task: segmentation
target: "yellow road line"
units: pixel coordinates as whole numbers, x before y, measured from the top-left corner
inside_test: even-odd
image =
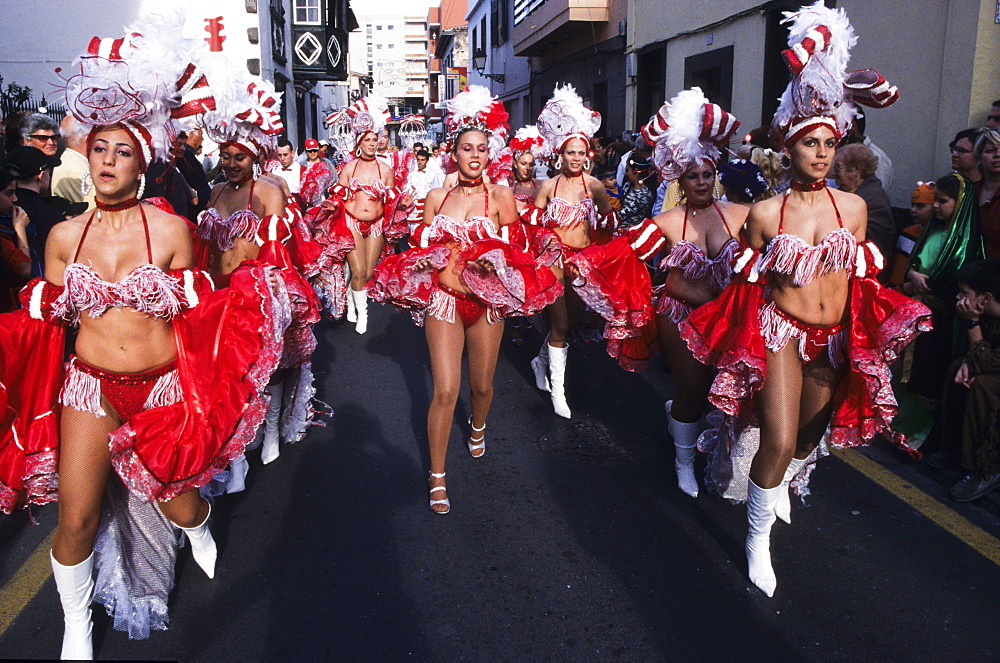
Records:
[[[13,623],[30,601],[38,592],[51,575],[51,567],[49,555],[55,530],[42,542],[8,582],[0,588],[0,638],[4,635],[6,631]]]
[[[856,450],[837,450],[832,454],[846,463],[912,507],[933,522],[1000,567],[1000,540],[884,467]]]

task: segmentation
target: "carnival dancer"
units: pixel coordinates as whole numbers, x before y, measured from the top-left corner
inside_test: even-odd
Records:
[[[197,491],[244,449],[264,415],[263,387],[277,363],[281,341],[270,321],[269,301],[255,294],[268,287],[267,274],[247,275],[248,288],[213,291],[207,275],[191,270],[192,242],[186,221],[140,202],[149,163],[170,156],[166,122],[212,109],[214,100],[207,80],[193,61],[205,41],[182,34],[183,16],[151,16],[129,27],[123,39],[93,39],[66,82],[67,109],[90,128],[86,145],[96,209],[57,225],[48,239],[45,281],[37,278],[22,291],[23,309],[0,317],[0,406],[9,414],[0,437],[0,507],[4,511],[55,499],[58,485],[59,517],[51,554],[53,573],[65,616],[62,659],[92,659],[91,600],[103,602],[118,628],[137,638],[164,627],[178,546],[176,526],[187,536],[196,562],[212,578],[218,551],[207,524],[211,508]],[[77,328],[74,353],[63,371],[62,363],[67,324]]]
[[[828,9],[821,1],[785,16],[790,26],[789,49],[782,52],[793,74],[771,126],[788,163],[793,187],[783,195],[753,205],[744,229],[747,244],[739,252],[732,281],[719,297],[693,312],[679,329],[697,359],[719,367],[709,400],[742,426],[760,426],[760,443],[749,469],[747,500],[749,531],[746,543],[749,577],[766,595],[773,596],[777,583],[769,552],[770,529],[777,516],[789,514],[788,483],[823,438],[836,447],[862,444],[881,431],[891,435],[890,422],[897,409],[892,393],[889,365],[918,332],[929,328],[930,311],[923,305],[880,286],[875,277],[884,263],[875,246],[865,240],[866,220],[865,202],[853,194],[827,189],[825,182],[839,140],[856,114],[854,102],[883,108],[895,101],[899,92],[872,69],[846,72],[849,50],[857,40],[843,10]]]
[[[468,345],[471,406],[469,452],[475,459],[485,455],[485,427],[493,395],[493,379],[505,316],[530,314],[553,302],[562,289],[543,257],[539,262],[526,251],[527,243],[510,188],[482,181],[490,160],[498,154],[505,141],[507,113],[485,87],[473,86],[448,101],[448,130],[459,177],[456,187],[432,189],[426,200],[424,222],[415,233],[416,248],[384,259],[368,287],[374,300],[390,302],[413,313],[414,319],[426,329],[434,391],[428,415],[428,441],[430,453],[430,509],[442,515],[451,509],[444,482],[446,453],[461,381],[463,348]]]
[[[529,125],[518,130],[510,143],[513,160],[512,174],[513,178],[512,188],[519,214],[527,207],[533,203],[541,185],[540,181],[534,177],[534,169],[536,161],[543,159],[546,154],[545,141],[535,125]]]
[[[335,303],[346,299],[348,320],[356,323],[356,333],[365,334],[368,324],[366,284],[371,278],[385,241],[384,233],[400,201],[400,194],[395,185],[393,170],[376,157],[379,136],[390,116],[386,100],[381,95],[371,94],[346,109],[344,113],[355,136],[354,159],[342,166],[338,183],[332,188],[330,197],[322,203],[322,212],[315,215],[314,230],[329,253],[342,254],[344,230],[349,231],[354,246],[346,252],[346,260],[350,268],[350,283],[345,298],[341,292],[327,293],[328,306],[337,318],[344,313]],[[345,285],[333,279],[330,284],[340,289]]]
[[[658,266],[667,273],[666,283],[657,288],[656,310],[660,337],[674,381],[674,399],[666,403],[669,428],[676,452],[675,469],[681,490],[695,498],[698,494],[698,484],[694,474],[694,461],[701,419],[714,373],[712,367],[703,365],[694,358],[679,334],[678,324],[687,318],[692,309],[713,300],[730,281],[730,264],[739,244],[738,238],[749,208],[714,199],[714,186],[720,150],[725,148],[740,124],[733,116],[706,99],[699,87],[681,92],[663,106],[642,130],[642,135],[653,147],[653,161],[663,181],[677,181],[684,203],[652,219],[665,239],[667,254]]]
[[[282,287],[277,291],[275,305],[286,326],[282,368],[272,379],[268,391],[270,402],[262,433],[261,460],[267,465],[280,455],[280,439],[292,444],[303,437],[313,417],[312,398],[315,394],[311,366],[311,356],[317,344],[311,326],[319,320],[319,302],[306,278],[313,274],[320,249],[295,229],[296,211],[280,187],[263,174],[261,165],[273,151],[275,136],[283,130],[279,112],[280,96],[269,83],[258,78],[235,77],[217,97],[218,108],[203,117],[205,132],[219,145],[220,162],[226,181],[214,186],[208,208],[199,215],[198,236],[212,245],[208,268],[217,284],[224,285],[241,265],[255,261],[279,267]],[[236,482],[228,491],[237,490],[247,467],[241,462],[234,470]],[[226,58],[213,58],[215,69],[221,69]],[[225,78],[221,71],[215,80]]]
[[[556,165],[559,175],[541,184],[533,204],[521,213],[526,222],[552,229],[561,241],[562,258],[553,268],[565,287],[563,295],[548,308],[549,332],[539,354],[531,363],[538,388],[550,392],[555,414],[567,418],[572,417],[565,393],[565,373],[569,347],[568,336],[582,300],[605,319],[604,337],[608,340],[608,352],[625,367],[635,371],[642,360],[632,363],[628,343],[639,336],[652,319],[649,274],[640,261],[654,254],[662,240],[651,221],[637,226],[619,241],[608,242],[618,222],[605,188],[600,181],[586,173],[590,164],[590,140],[600,125],[601,115],[586,106],[571,85],[556,89],[539,116],[537,126],[546,143],[548,154],[557,157]]]

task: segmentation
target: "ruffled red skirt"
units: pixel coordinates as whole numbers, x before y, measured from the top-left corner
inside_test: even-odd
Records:
[[[487,306],[492,319],[530,315],[553,303],[562,293],[562,286],[548,267],[539,264],[531,255],[509,242],[494,239],[477,241],[461,252],[455,268],[457,274],[473,294]],[[428,247],[411,249],[401,254],[391,255],[380,262],[368,287],[369,295],[377,301],[391,303],[402,309],[416,313],[415,320],[431,305],[431,299],[437,288],[439,271],[447,266],[451,253],[449,247],[438,243]],[[413,267],[425,259],[430,260],[428,269],[415,271]],[[477,263],[483,259],[492,264],[493,269],[484,269]]]
[[[278,328],[271,282],[273,268],[247,263],[231,274],[230,287],[202,295],[197,306],[182,312],[172,320],[178,352],[176,364],[184,401],[139,412],[110,436],[111,463],[130,490],[144,500],[166,500],[206,484],[232,460],[240,456],[263,420],[267,407],[264,390],[282,355],[282,329]],[[0,317],[0,401],[5,413],[0,441],[0,508],[6,512],[30,504],[54,500],[57,486],[58,392],[63,380],[63,327],[31,318],[24,309]]]
[[[605,320],[604,337],[607,341],[607,351],[625,370],[636,371],[645,370],[659,347],[651,296],[652,285],[648,269],[637,257],[628,237],[623,236],[603,244],[593,244],[569,257],[563,261],[576,267],[578,275],[572,283],[573,288],[584,302]]]
[[[890,424],[898,409],[892,390],[890,366],[919,332],[930,330],[930,311],[922,304],[881,286],[875,279],[858,277],[851,280],[847,375],[842,379],[834,396],[834,409],[830,424],[830,444],[840,447],[863,445],[879,432],[891,437],[896,443],[905,446],[905,439],[892,431]],[[703,363],[716,366],[719,370],[710,390],[709,400],[726,414],[736,417],[746,426],[757,425],[759,420],[753,397],[762,387],[766,378],[766,354],[758,312],[764,303],[763,286],[739,276],[713,301],[698,308],[678,327],[694,357]]]
[[[307,212],[304,218],[307,226],[311,228],[316,242],[321,248],[321,254],[318,260],[318,274],[312,279],[314,289],[330,315],[336,319],[342,319],[347,310],[347,285],[344,274],[344,264],[347,258],[347,254],[355,248],[355,242],[343,219],[343,207],[341,206],[334,211],[325,210],[320,207],[314,207]]]

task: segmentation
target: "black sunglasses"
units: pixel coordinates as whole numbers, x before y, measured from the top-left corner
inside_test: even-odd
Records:
[[[57,142],[61,136],[60,134],[46,135],[42,135],[34,134],[28,136],[28,138],[39,142],[50,141]]]

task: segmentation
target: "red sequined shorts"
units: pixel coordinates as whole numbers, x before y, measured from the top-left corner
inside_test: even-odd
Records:
[[[463,293],[439,284],[439,291],[433,294],[431,305],[427,310],[428,314],[437,319],[446,322],[454,323],[456,312],[464,327],[468,329],[478,321],[489,309],[478,297],[469,293]],[[488,319],[492,324],[493,320],[488,315]]]
[[[67,365],[65,380],[59,398],[60,404],[101,417],[108,415],[102,407],[102,397],[106,399],[120,419],[124,422],[143,410],[174,404],[181,401],[183,397],[174,361],[160,367],[137,373],[116,373],[89,365],[73,355]]]
[[[344,214],[347,227],[351,230],[357,232],[363,237],[375,237],[382,236],[384,231],[384,216],[371,221],[361,221],[345,211]]]
[[[762,337],[766,348],[774,352],[781,350],[791,340],[799,340],[799,355],[803,362],[807,363],[815,360],[823,350],[828,350],[830,361],[833,366],[840,366],[846,358],[847,326],[843,324],[824,326],[808,324],[800,321],[781,310],[771,301],[765,301],[759,312]]]

